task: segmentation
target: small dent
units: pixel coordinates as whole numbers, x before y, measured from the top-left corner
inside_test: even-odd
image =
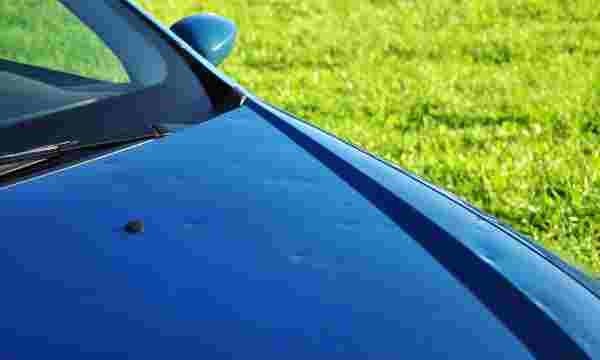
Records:
[[[185,182],[185,177],[180,175],[175,175],[169,177],[166,182],[171,185],[180,185]]]
[[[353,230],[358,227],[361,223],[359,219],[345,219],[343,220],[337,224],[337,227],[344,230],[349,230],[347,231]]]
[[[298,265],[306,262],[308,258],[312,255],[312,251],[309,249],[303,249],[289,256],[288,258],[291,264]]]
[[[276,186],[291,190],[299,188],[303,189],[312,187],[316,186],[317,182],[315,179],[308,177],[300,175],[287,175],[285,176],[269,178],[265,180],[265,184],[271,186]]]
[[[186,230],[192,230],[197,227],[205,224],[207,220],[202,218],[193,218],[189,217],[191,218],[187,218],[183,224],[183,228]]]
[[[339,268],[346,264],[346,258],[341,255],[334,256],[332,261],[328,262],[324,259],[318,260],[311,249],[303,249],[287,257],[290,264],[300,266],[304,266],[305,269],[316,271],[321,274],[326,276],[327,280],[336,280],[341,273]]]

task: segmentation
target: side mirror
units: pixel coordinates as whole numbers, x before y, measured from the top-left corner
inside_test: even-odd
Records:
[[[216,66],[223,62],[226,57],[230,54],[234,47],[237,34],[237,29],[235,24],[231,21],[223,17],[212,14],[199,14],[184,18],[171,26],[171,30],[187,43],[191,47],[203,56],[211,63]]]

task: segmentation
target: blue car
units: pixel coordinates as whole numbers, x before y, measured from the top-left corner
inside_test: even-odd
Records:
[[[211,14],[191,16],[166,29],[130,0],[10,0],[0,4],[3,19],[0,40],[0,277],[0,359],[574,359],[600,359],[600,300],[597,283],[498,221],[448,193],[257,98],[215,69],[232,50],[237,30],[231,21]]]

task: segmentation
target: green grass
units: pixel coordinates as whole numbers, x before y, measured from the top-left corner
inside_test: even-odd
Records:
[[[224,66],[224,71],[258,95],[445,188],[504,220],[572,263],[596,275],[600,274],[600,7],[597,0],[319,0],[142,0],[143,4],[168,24],[191,12],[210,11],[233,18],[241,29],[238,48]]]
[[[260,96],[451,191],[504,220],[554,252],[592,274],[600,275],[600,7],[595,0],[216,0],[138,0],[167,24],[193,12],[210,11],[233,18],[242,30],[237,48],[222,70]],[[96,44],[79,36],[64,36],[41,42],[4,30],[19,31],[24,20],[12,1],[0,3],[0,51],[31,41],[42,62],[55,62],[62,68],[89,75],[118,77],[118,70],[108,57],[101,60]],[[46,50],[50,41],[63,42],[69,56],[62,56]],[[39,0],[20,0],[15,3],[31,6]],[[41,21],[54,22],[57,16],[45,16]]]

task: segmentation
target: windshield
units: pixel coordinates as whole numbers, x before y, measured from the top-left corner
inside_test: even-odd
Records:
[[[0,126],[6,127],[29,118],[75,106],[84,105],[102,98],[119,95],[159,83],[164,80],[166,74],[165,63],[157,51],[135,33],[130,34],[136,38],[128,49],[143,52],[144,62],[124,62],[128,54],[117,56],[107,44],[113,40],[105,36],[106,43],[84,22],[57,0],[15,0],[0,5],[2,15],[2,35],[0,39]],[[113,26],[124,28],[122,18],[111,16]],[[100,6],[101,10],[106,11],[106,6]],[[101,2],[96,1],[96,9]]]
[[[120,0],[91,1],[87,0],[13,0],[0,2],[0,119],[0,155],[50,143],[75,140],[82,142],[95,142],[142,132],[150,126],[165,122],[183,123],[204,121],[213,111],[215,107],[198,75],[190,66],[189,60],[183,56],[125,2]]]

